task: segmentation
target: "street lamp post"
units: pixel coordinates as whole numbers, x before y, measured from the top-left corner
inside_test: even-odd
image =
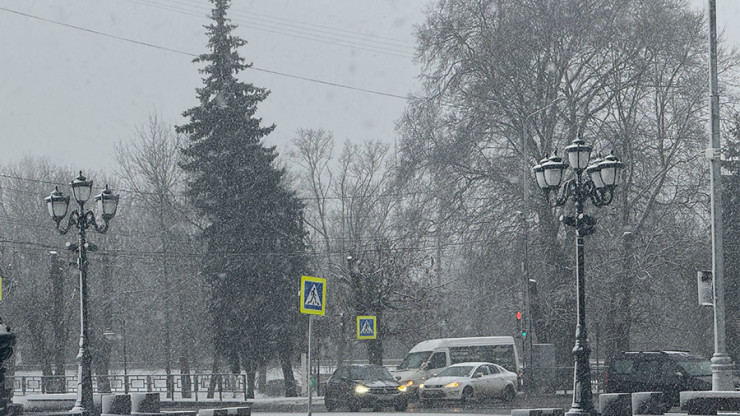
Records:
[[[574,383],[572,407],[565,415],[593,415],[597,414],[593,404],[589,358],[590,354],[587,337],[585,303],[584,251],[584,236],[594,233],[596,220],[583,212],[584,203],[589,200],[597,207],[608,205],[612,201],[618,172],[623,165],[615,156],[610,155],[603,159],[600,157],[589,164],[592,147],[580,139],[576,139],[565,148],[571,166],[575,173],[575,178],[567,181],[561,186],[564,171],[569,165],[556,155],[545,159],[533,168],[538,185],[543,190],[548,201],[553,206],[562,206],[572,197],[576,210],[576,216],[560,216],[561,222],[576,229],[576,257],[577,321],[573,353],[575,362],[574,367]],[[589,175],[586,180],[581,176],[585,171]],[[551,190],[555,195],[554,200],[549,199]]]
[[[123,364],[124,384],[124,393],[127,394],[129,393],[129,382],[127,366],[126,336],[125,331],[125,320],[121,318],[112,317],[109,323],[111,328],[106,329],[103,335],[108,341],[113,341],[118,339],[118,335],[112,330],[112,321],[118,321],[121,331],[121,335],[120,339],[122,344]]]
[[[84,206],[91,196],[93,182],[85,178],[81,171],[79,176],[70,183],[73,196],[79,207],[70,213],[67,224],[63,226],[59,225],[67,212],[69,204],[69,196],[63,196],[57,186],[49,197],[45,198],[50,215],[55,222],[57,231],[61,234],[66,234],[74,225],[78,231],[78,244],[70,246],[78,252],[77,266],[80,272],[79,282],[80,294],[80,331],[79,352],[77,356],[78,363],[77,398],[75,404],[69,413],[78,413],[87,415],[95,413],[93,398],[93,393],[91,367],[92,358],[88,347],[87,286],[87,250],[94,247],[86,241],[86,229],[91,228],[100,233],[105,233],[109,227],[109,222],[116,214],[119,195],[113,195],[107,185],[100,195],[94,196],[103,224],[99,225],[94,214],[91,210],[85,211]]]

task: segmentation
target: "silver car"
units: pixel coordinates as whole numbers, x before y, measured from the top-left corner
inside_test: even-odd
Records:
[[[486,362],[467,362],[452,365],[446,368],[420,386],[420,397],[424,405],[430,405],[436,401],[457,401],[464,405],[472,400],[499,399],[506,401],[511,401],[516,397],[518,382],[518,375],[497,364]]]

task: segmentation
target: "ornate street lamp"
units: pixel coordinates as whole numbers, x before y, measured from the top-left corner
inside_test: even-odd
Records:
[[[111,342],[115,341],[120,340],[122,344],[123,363],[124,385],[124,393],[127,394],[129,393],[129,382],[127,364],[126,338],[125,331],[125,320],[122,318],[112,317],[109,323],[111,327],[107,329],[103,334],[106,340]],[[118,321],[121,329],[121,333],[120,336],[112,330],[112,325],[113,321]]]
[[[73,196],[80,207],[69,214],[68,223],[64,226],[59,225],[67,213],[70,196],[63,196],[58,187],[45,199],[50,215],[55,222],[57,231],[61,234],[66,234],[74,225],[78,230],[78,244],[70,246],[78,252],[77,266],[80,272],[80,333],[79,352],[77,357],[78,363],[77,398],[74,406],[69,413],[94,414],[94,410],[91,365],[92,358],[88,347],[87,288],[87,262],[86,251],[93,248],[86,242],[86,230],[91,227],[99,233],[105,233],[109,227],[109,222],[115,215],[120,195],[113,195],[107,185],[101,193],[94,197],[103,225],[98,224],[95,214],[91,210],[85,211],[84,205],[91,197],[93,182],[86,179],[81,173],[70,184]]]
[[[577,318],[575,346],[573,352],[575,361],[574,374],[573,403],[566,415],[596,415],[593,403],[589,360],[590,354],[587,338],[585,306],[584,237],[593,233],[595,229],[596,219],[583,213],[584,202],[590,200],[594,206],[601,207],[612,202],[618,172],[624,165],[612,154],[603,159],[599,157],[589,164],[592,147],[580,139],[574,139],[571,145],[565,147],[571,167],[575,173],[575,177],[561,185],[565,170],[569,165],[556,154],[543,160],[533,168],[537,182],[551,206],[563,206],[570,198],[575,202],[576,216],[560,216],[561,222],[576,229],[576,256]],[[582,178],[584,171],[589,176],[585,179]],[[554,198],[549,198],[552,190]]]

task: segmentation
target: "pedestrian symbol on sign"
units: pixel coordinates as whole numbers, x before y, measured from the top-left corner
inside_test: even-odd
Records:
[[[301,305],[300,309],[301,313],[310,314],[321,315],[325,314],[326,283],[326,279],[306,276],[302,276],[301,281]]]
[[[357,339],[376,339],[377,337],[376,316],[357,316]]]
[[[307,296],[305,303],[306,307],[312,307],[321,308],[322,303],[317,288],[318,284],[312,282],[310,285],[311,288]]]

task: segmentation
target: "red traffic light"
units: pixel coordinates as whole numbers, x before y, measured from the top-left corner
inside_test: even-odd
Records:
[[[517,311],[516,314],[516,318],[517,320],[521,320],[522,316],[521,311]]]

